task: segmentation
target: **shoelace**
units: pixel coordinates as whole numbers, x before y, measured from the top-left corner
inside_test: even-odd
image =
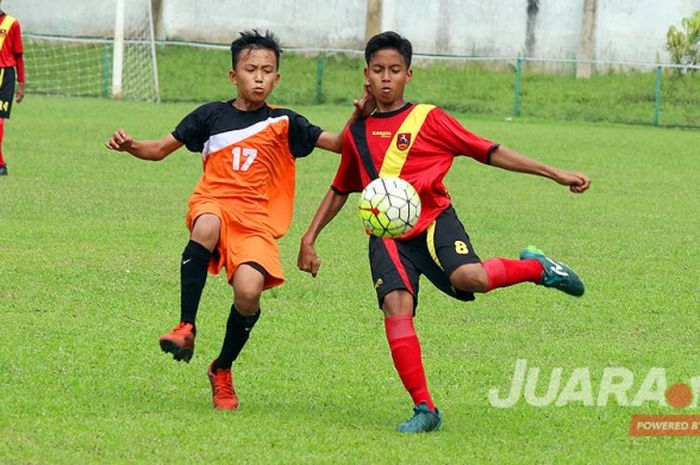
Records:
[[[216,391],[217,396],[231,398],[229,397],[233,397],[234,393],[232,382],[231,370],[217,370],[214,374],[214,383]]]
[[[177,325],[179,326],[174,327],[172,331],[172,332],[176,333],[178,332],[185,331],[188,325],[187,323],[181,323]]]

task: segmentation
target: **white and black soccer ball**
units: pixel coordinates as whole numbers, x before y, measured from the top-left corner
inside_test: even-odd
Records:
[[[376,178],[363,189],[359,205],[359,211],[365,230],[372,235],[383,238],[394,238],[406,234],[415,226],[419,218],[421,210],[421,202],[418,194],[412,185],[402,178]]]

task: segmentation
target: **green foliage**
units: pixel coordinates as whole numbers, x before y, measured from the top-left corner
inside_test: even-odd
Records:
[[[524,358],[547,374],[554,368],[589,367],[596,390],[604,367],[621,365],[633,371],[635,392],[649,367],[665,367],[669,385],[697,375],[697,297],[700,292],[700,177],[697,132],[644,127],[482,119],[455,114],[469,129],[549,163],[586,172],[594,178],[591,190],[580,197],[545,179],[506,172],[458,158],[445,182],[480,255],[513,257],[530,242],[575,268],[587,283],[588,293],[579,300],[532,284],[500,289],[467,304],[448,298],[423,281],[417,322],[430,389],[444,416],[444,428],[436,434],[413,437],[399,436],[393,428],[411,415],[411,404],[393,368],[368,269],[365,236],[354,207],[355,195],[316,243],[323,265],[316,280],[295,269],[297,245],[337,168],[338,157],[319,150],[298,162],[297,202],[293,226],[279,246],[288,283],[263,295],[263,315],[234,369],[241,409],[234,413],[212,411],[206,368],[219,351],[232,294],[223,277],[209,277],[199,317],[197,353],[190,364],[178,364],[159,350],[156,338],[178,321],[179,257],[187,238],[183,222],[187,200],[201,172],[199,156],[182,150],[155,164],[104,149],[103,143],[116,127],[124,127],[138,137],[155,138],[169,132],[194,102],[149,104],[86,98],[55,98],[30,95],[13,109],[3,148],[11,175],[0,180],[0,260],[2,348],[0,352],[0,464],[318,464],[513,463],[630,464],[687,463],[700,455],[700,442],[693,438],[628,438],[628,425],[633,414],[693,414],[693,408],[679,411],[661,407],[579,406],[534,408],[521,401],[512,409],[495,409],[486,400],[490,387],[508,388],[515,359]],[[341,130],[349,108],[345,105],[297,106],[309,119],[331,130]],[[547,389],[540,380],[538,396]]]
[[[683,30],[679,30],[672,24],[667,33],[667,48],[671,53],[672,62],[676,64],[687,65],[696,65],[700,64],[700,10],[697,10],[689,17],[682,19]]]
[[[522,82],[521,116],[546,119],[651,124],[654,108],[655,70],[621,70],[612,68],[589,79],[575,79],[572,73],[546,72],[534,66],[524,66]],[[437,104],[450,111],[508,119],[513,115],[515,77],[512,69],[502,66],[497,69],[478,63],[447,62],[436,60],[420,60],[414,66],[414,80],[405,88],[408,100]],[[280,69],[281,79],[271,98],[271,102],[292,107],[322,102],[347,106],[344,115],[351,111],[352,99],[358,97],[362,91],[364,62],[360,54],[324,53],[320,99],[317,86],[318,55],[289,51],[283,55]],[[235,89],[227,78],[230,62],[228,50],[207,50],[171,45],[158,48],[161,93],[163,101],[186,101],[199,103],[212,100],[231,98],[235,95]],[[667,125],[700,126],[700,76],[696,73],[681,76],[664,86],[661,103],[661,123]]]

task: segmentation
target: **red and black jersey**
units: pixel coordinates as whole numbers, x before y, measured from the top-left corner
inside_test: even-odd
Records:
[[[18,82],[25,82],[25,77],[23,55],[23,45],[19,21],[15,18],[0,11],[0,68],[17,68],[17,78]]]
[[[266,105],[255,111],[241,111],[233,106],[233,101],[208,103],[198,108],[184,118],[171,134],[193,152],[201,152],[203,163],[203,174],[192,197],[215,200],[236,215],[253,228],[264,228],[272,233],[274,237],[280,237],[287,231],[292,217],[295,188],[295,159],[311,153],[322,131],[319,127],[310,123],[302,116],[288,109],[276,108]]]
[[[342,158],[332,188],[339,193],[359,192],[375,177],[400,177],[413,185],[421,199],[422,209],[418,224],[401,239],[408,239],[422,233],[450,204],[450,197],[443,181],[456,155],[465,155],[483,163],[489,163],[491,153],[499,146],[466,130],[458,121],[438,107],[424,104],[407,104],[401,109],[385,113],[376,113],[366,118],[359,119],[346,129],[343,136]]]

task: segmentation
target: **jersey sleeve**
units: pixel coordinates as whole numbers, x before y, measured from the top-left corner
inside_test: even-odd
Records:
[[[312,124],[304,117],[294,112],[290,111],[288,115],[290,120],[289,137],[289,145],[292,155],[297,158],[309,155],[313,150],[319,137],[323,131],[320,127]]]
[[[25,67],[23,55],[24,50],[20,25],[19,21],[15,21],[8,34],[12,36],[10,42],[12,47],[11,51],[15,59],[17,76],[17,81],[20,83],[26,83]]]
[[[350,132],[350,128],[346,128],[343,134],[343,138],[341,156],[341,161],[334,180],[331,187],[337,194],[345,195],[354,192],[360,192],[363,188],[361,178],[359,163],[359,156]]]
[[[15,22],[10,29],[9,34],[12,34],[12,42],[11,40],[12,48],[12,53],[15,55],[21,55],[24,51],[22,38],[21,27],[19,21],[15,21]]]
[[[430,112],[430,125],[437,133],[436,141],[441,144],[446,151],[455,155],[463,155],[468,156],[482,163],[490,164],[490,158],[492,153],[498,148],[499,144],[479,136],[465,129],[463,125],[453,117],[439,107]]]
[[[208,132],[205,125],[207,109],[207,105],[203,105],[192,112],[183,118],[172,133],[173,137],[186,146],[189,151],[196,152],[202,152],[205,143],[209,136]]]

